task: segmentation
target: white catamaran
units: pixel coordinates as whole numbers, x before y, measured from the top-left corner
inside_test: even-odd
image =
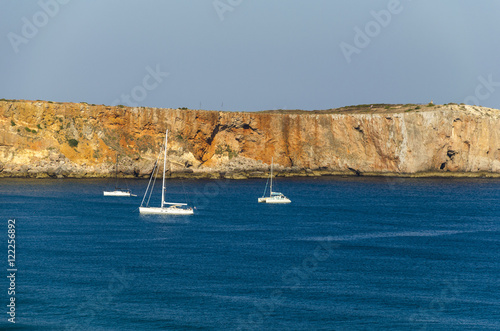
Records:
[[[114,191],[103,191],[103,195],[106,196],[127,197],[134,197],[137,195],[132,194],[129,188],[125,189],[121,188],[118,187],[118,154],[116,158],[115,171],[115,178],[116,182]]]
[[[148,186],[144,195],[143,199],[139,208],[139,212],[142,214],[185,215],[190,215],[194,213],[193,208],[187,207],[187,203],[181,203],[165,202],[165,175],[167,152],[168,131],[167,129],[165,137],[165,143],[163,149],[163,171],[162,190],[161,203],[160,207],[149,207],[149,202],[153,189],[156,176],[159,167],[158,162],[161,156],[161,151],[157,160],[149,181]],[[147,200],[145,199],[149,191],[149,196]],[[151,185],[152,180],[153,184]],[[146,200],[146,204],[144,204]]]
[[[281,193],[279,192],[273,192],[273,158],[272,160],[270,178],[268,179],[268,183],[270,180],[270,195],[267,197],[265,197],[266,192],[267,188],[267,183],[262,197],[257,199],[259,203],[278,204],[282,204],[291,203],[291,200],[289,199]]]

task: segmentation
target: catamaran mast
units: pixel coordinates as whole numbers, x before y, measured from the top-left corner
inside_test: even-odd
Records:
[[[167,129],[165,137],[164,154],[164,160],[163,173],[162,192],[162,196],[161,207],[163,210],[164,205],[165,183],[165,173],[166,163],[167,149],[167,145],[168,129]]]
[[[273,156],[272,158],[271,171],[270,186],[270,196],[271,196],[273,191],[272,190],[273,171]]]
[[[116,153],[116,157],[115,170],[115,190],[119,189],[118,188],[118,153]]]

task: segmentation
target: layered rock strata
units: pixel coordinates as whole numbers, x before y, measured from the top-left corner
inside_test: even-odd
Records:
[[[0,101],[0,177],[109,177],[114,175],[116,155],[120,175],[128,177],[146,177],[150,175],[162,143],[165,130],[169,128],[168,175],[174,177],[219,178],[257,178],[266,176],[273,157],[277,173],[282,176],[351,175],[440,176],[483,176],[500,177],[500,110],[480,107],[460,105],[427,106],[401,105],[322,111],[229,112],[177,109],[110,107],[111,106],[37,101]]]

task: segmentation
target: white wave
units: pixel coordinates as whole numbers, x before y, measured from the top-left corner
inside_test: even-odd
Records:
[[[353,241],[371,239],[387,238],[404,237],[429,237],[446,236],[459,234],[480,232],[499,231],[496,229],[483,229],[479,230],[432,230],[414,231],[392,232],[385,232],[373,233],[359,234],[339,236],[323,236],[302,238],[301,240],[310,241]]]

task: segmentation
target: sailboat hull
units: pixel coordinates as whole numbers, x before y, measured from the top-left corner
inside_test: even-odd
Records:
[[[158,207],[139,207],[139,210],[140,214],[148,214],[169,215],[189,215],[194,214],[194,210],[190,208],[188,209],[173,207],[164,208]]]
[[[287,198],[283,198],[267,197],[261,197],[263,198],[258,198],[258,202],[260,203],[277,204],[284,204],[291,203],[291,200]]]
[[[104,191],[103,194],[105,196],[113,196],[124,197],[137,196],[130,193],[131,192],[123,191],[116,190],[114,191]]]

